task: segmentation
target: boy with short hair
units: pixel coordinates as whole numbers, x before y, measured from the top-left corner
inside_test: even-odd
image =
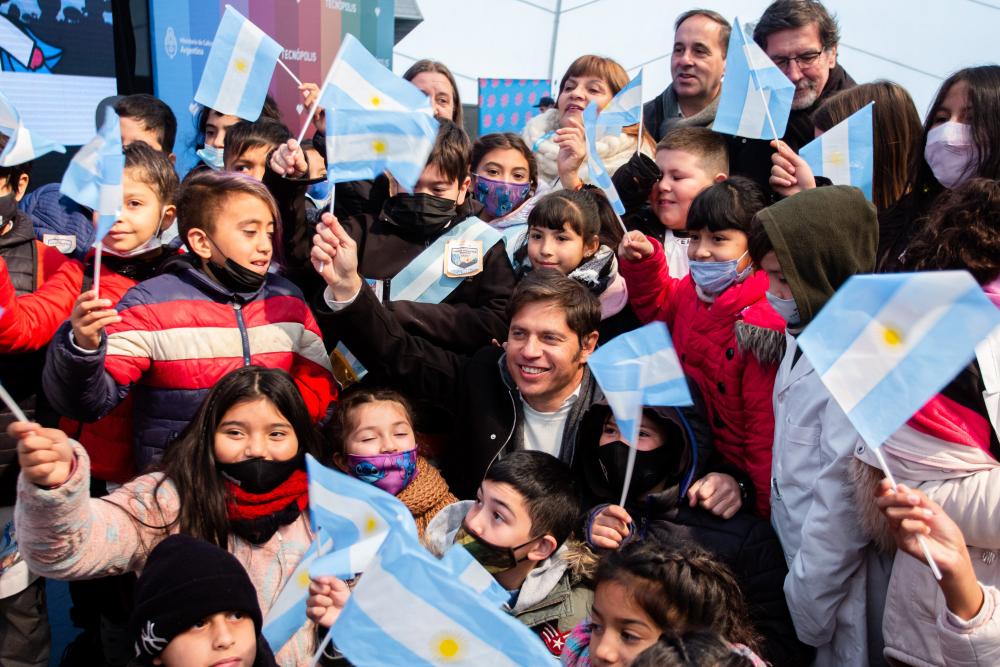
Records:
[[[510,594],[507,610],[539,635],[553,655],[560,656],[565,638],[574,627],[588,615],[594,595],[590,583],[598,559],[586,546],[570,537],[578,523],[582,509],[569,466],[549,454],[537,451],[517,451],[505,456],[490,467],[478,490],[476,500],[459,501],[441,510],[431,521],[423,535],[429,549],[440,556],[453,545],[462,545]],[[314,594],[306,604],[314,621],[322,619],[329,609],[347,603],[344,599],[332,604],[331,597]]]
[[[505,306],[515,284],[514,273],[499,235],[476,218],[483,206],[469,196],[471,143],[463,128],[444,119],[426,165],[412,193],[407,193],[390,177],[390,195],[379,216],[363,215],[340,222],[358,246],[358,272],[373,288],[378,298],[407,331],[453,352],[470,354],[493,339],[502,339],[506,332]],[[328,342],[337,336],[337,331],[325,331]],[[424,279],[433,273],[434,284],[428,288]],[[303,248],[302,257],[309,257],[309,248]]]
[[[268,159],[272,151],[289,140],[292,136],[288,128],[280,122],[268,119],[262,119],[253,122],[242,121],[230,127],[227,131],[224,143],[223,159],[225,171],[247,174],[257,180],[263,180],[268,167]]]
[[[143,141],[155,149],[161,151],[169,157],[172,164],[176,158],[173,151],[177,128],[176,118],[168,105],[161,100],[149,94],[134,94],[122,97],[115,103],[114,108],[120,119],[121,132],[123,145],[128,145],[136,141]]]
[[[816,665],[855,665],[882,664],[882,617],[892,557],[878,552],[862,528],[851,481],[850,460],[864,443],[797,345],[797,336],[851,275],[874,271],[878,231],[875,208],[858,189],[846,186],[829,186],[805,191],[783,200],[759,212],[753,222],[748,249],[753,260],[769,277],[768,301],[788,323],[785,338],[786,347],[774,384],[774,438],[771,479],[771,518],[790,568],[783,587],[799,639],[818,648]]]
[[[615,177],[614,181],[624,201],[643,202],[637,209],[626,213],[625,222],[628,227],[660,240],[664,248],[671,278],[683,278],[689,271],[687,248],[689,239],[685,232],[690,204],[698,194],[713,184],[726,179],[729,173],[729,159],[725,137],[703,127],[681,127],[669,131],[656,146],[655,167],[647,158],[635,157]],[[643,199],[637,196],[640,190],[649,193]]]
[[[61,414],[90,422],[108,413],[134,389],[134,425],[136,461],[140,470],[159,459],[168,445],[184,430],[211,386],[226,373],[241,366],[256,365],[286,370],[293,376],[315,421],[323,419],[336,392],[329,359],[312,315],[299,290],[287,280],[268,271],[272,257],[272,236],[277,216],[276,203],[263,185],[246,176],[204,171],[186,179],[176,203],[181,234],[190,252],[167,262],[161,275],[134,286],[119,302],[117,312],[95,299],[86,304],[87,319],[64,324],[56,335],[45,369],[47,387],[61,387],[57,395],[49,396]]]

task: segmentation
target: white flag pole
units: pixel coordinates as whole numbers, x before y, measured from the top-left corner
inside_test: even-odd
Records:
[[[644,118],[643,108],[641,94],[640,97],[640,106],[639,123],[637,141],[637,147],[636,154],[640,153],[643,144]],[[643,68],[640,68],[640,77],[643,73]]]
[[[100,274],[102,254],[102,242],[98,242],[95,254],[93,286],[95,293],[95,299],[99,298],[100,284]]]
[[[929,547],[923,535],[917,534],[917,539],[928,565],[937,581],[942,580],[942,574],[930,551]],[[897,484],[879,447],[871,447],[894,492],[897,490]]]
[[[632,443],[628,443],[630,449],[627,460],[625,478],[622,491],[621,499],[619,504],[624,508],[632,477],[635,461],[637,454],[637,445]]]
[[[310,666],[314,667],[318,665],[324,653],[326,646],[331,642],[332,626],[326,633],[324,638],[313,655],[309,662]]]
[[[331,183],[329,207],[329,211],[331,215],[334,215],[335,191],[336,183]],[[320,262],[317,272],[321,275],[325,267],[325,262]],[[328,165],[331,164],[331,156],[328,151],[326,159]],[[318,104],[319,99],[318,97],[314,107]],[[329,142],[327,142],[327,149],[329,152]],[[331,118],[327,118],[328,123]]]
[[[297,77],[279,57],[277,62],[288,74],[296,83],[298,86],[302,86],[302,81]]]
[[[30,422],[30,421],[11,396],[2,384],[0,384],[0,397],[7,408],[15,417],[18,421],[25,422]]]

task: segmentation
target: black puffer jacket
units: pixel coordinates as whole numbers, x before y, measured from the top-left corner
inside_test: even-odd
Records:
[[[732,471],[713,468],[711,460],[710,430],[684,428],[676,408],[653,408],[666,433],[664,446],[676,448],[677,454],[664,472],[668,487],[625,505],[634,522],[629,540],[653,539],[665,544],[694,543],[715,555],[733,571],[743,593],[754,628],[761,636],[760,655],[776,667],[807,665],[812,660],[813,650],[797,640],[795,630],[784,598],[783,585],[787,570],[781,546],[769,523],[741,510],[732,518],[724,520],[703,509],[690,507],[685,494],[690,483],[712,470],[732,474]],[[609,503],[618,503],[619,490],[607,490],[596,456],[601,430],[607,414],[607,407],[595,406],[581,424],[577,450],[577,469],[587,498],[592,509],[587,518],[586,532],[589,539],[589,525],[597,510]],[[744,500],[744,508],[754,503]]]

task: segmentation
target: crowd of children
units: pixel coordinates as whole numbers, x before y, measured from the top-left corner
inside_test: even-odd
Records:
[[[508,594],[504,609],[538,635],[558,663],[577,666],[993,665],[1000,661],[1000,495],[1000,338],[986,339],[969,365],[888,440],[881,450],[903,484],[890,488],[877,461],[798,346],[798,336],[850,277],[870,272],[967,270],[1000,308],[1000,66],[965,68],[944,81],[922,125],[906,89],[887,81],[856,85],[836,62],[837,23],[816,0],[776,0],[762,15],[753,38],[797,85],[789,131],[782,141],[740,141],[711,131],[731,26],[715,12],[692,9],[677,20],[670,89],[646,106],[647,122],[605,135],[595,145],[627,209],[621,219],[589,173],[582,112],[590,101],[604,107],[629,81],[621,64],[592,54],[575,59],[561,79],[556,106],[530,121],[523,133],[467,137],[456,82],[446,65],[422,59],[402,77],[428,95],[441,126],[426,165],[411,192],[390,175],[328,187],[325,178],[325,115],[316,113],[314,137],[298,143],[271,97],[253,122],[204,107],[197,116],[199,164],[179,181],[173,153],[177,122],[167,105],[147,94],[115,100],[125,149],[121,208],[101,247],[99,289],[95,280],[94,213],[61,195],[56,183],[32,188],[30,161],[0,168],[0,382],[30,421],[0,413],[0,665],[50,664],[45,579],[69,580],[74,622],[84,631],[56,661],[64,665],[307,665],[350,597],[352,583],[319,576],[309,586],[306,621],[283,646],[268,646],[261,625],[312,543],[305,455],[394,496],[411,511],[422,543],[436,556],[461,544]],[[587,361],[600,345],[653,320],[667,323],[695,405],[644,408],[634,459]],[[814,175],[798,151],[805,135],[824,132],[874,100],[874,197]],[[456,242],[467,254],[459,279],[442,277]],[[936,582],[916,537],[924,538],[944,576]],[[319,653],[322,664],[349,664],[332,644]],[[789,37],[820,44],[819,51],[788,51]],[[306,106],[316,100],[317,85],[300,86]]]

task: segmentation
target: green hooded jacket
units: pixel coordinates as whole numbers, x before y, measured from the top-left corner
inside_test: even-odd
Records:
[[[854,274],[874,272],[878,235],[878,225],[875,206],[866,200],[860,189],[849,186],[826,186],[800,192],[758,212],[758,216],[773,247],[778,261],[797,306],[803,327],[810,322],[845,281]]]

